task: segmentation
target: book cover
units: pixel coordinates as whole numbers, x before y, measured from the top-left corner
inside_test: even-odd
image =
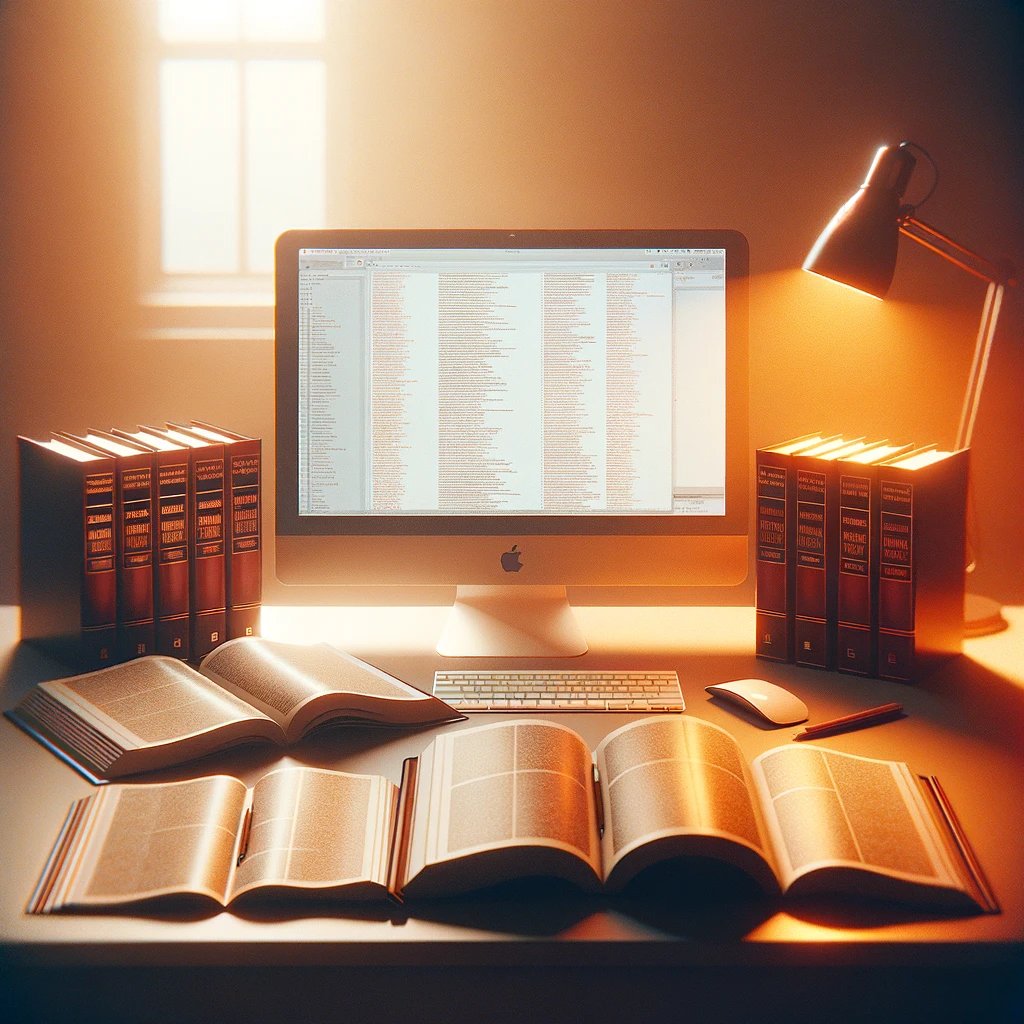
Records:
[[[827,573],[830,542],[834,541],[835,533],[833,527],[834,512],[827,501],[835,465],[830,458],[860,442],[841,438],[793,455],[793,484],[795,491],[795,539],[793,551],[794,573],[794,659],[797,664],[820,668],[830,668],[834,659],[830,627],[830,604]]]
[[[45,646],[58,657],[79,668],[88,669],[111,664],[117,659],[117,549],[114,517],[115,465],[113,457],[86,451],[58,438],[43,440],[19,437],[21,596],[22,638]]]
[[[156,653],[185,660],[191,657],[190,628],[190,583],[189,534],[190,514],[188,449],[158,434],[140,429],[129,431],[114,429],[113,434],[148,448],[151,453],[155,491],[155,587]]]
[[[968,451],[947,452],[929,448],[889,460],[878,467],[878,535],[877,622],[878,674],[887,679],[913,682],[942,659],[962,652],[964,584],[966,557],[965,540]]]
[[[873,603],[871,596],[871,568],[872,554],[871,531],[874,515],[871,477],[865,473],[843,467],[839,476],[839,540],[836,565],[837,617],[837,670],[854,674],[873,675],[875,671],[875,656],[872,625]]]
[[[152,451],[102,431],[91,431],[85,435],[61,435],[115,458],[116,476],[115,501],[115,522],[118,536],[117,579],[117,611],[118,657],[123,660],[156,653],[154,564],[154,486]]]
[[[835,590],[836,667],[840,672],[873,677],[877,672],[877,615],[873,581],[877,578],[877,507],[876,464],[906,450],[911,446],[879,442],[838,460],[838,498],[837,521],[838,539],[835,546],[835,557],[829,564],[830,584]]]
[[[187,431],[169,425],[163,432],[164,436],[188,449],[189,459],[189,507],[190,626],[191,660],[199,660],[227,639],[226,540],[225,503],[226,489],[224,444],[203,439]]]
[[[227,499],[227,544],[226,577],[228,638],[259,635],[259,617],[262,598],[261,487],[261,439],[245,436],[208,423],[192,421],[189,430],[208,440],[225,444]]]
[[[829,440],[818,434],[807,434],[779,444],[756,449],[757,544],[756,549],[756,636],[755,651],[758,657],[785,662],[793,661],[793,552],[795,541],[795,519],[792,457],[794,453],[817,446]]]

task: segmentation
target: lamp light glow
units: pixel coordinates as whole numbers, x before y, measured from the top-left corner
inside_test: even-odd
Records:
[[[920,150],[935,170],[935,180],[925,199],[931,195],[937,181],[937,168],[929,153],[913,143],[903,142],[897,146],[887,145],[878,149],[861,189],[842,205],[811,248],[802,268],[880,299],[886,295],[893,278],[900,234],[988,283],[984,304],[955,444],[955,451],[970,447],[1005,287],[1018,285],[1014,267],[1009,262],[989,260],[915,217],[917,205],[903,205],[903,197],[917,161],[909,149]],[[996,602],[968,594],[964,627],[967,635],[981,635],[1007,627]]]

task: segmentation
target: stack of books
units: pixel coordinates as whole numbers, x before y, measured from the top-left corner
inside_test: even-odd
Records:
[[[257,635],[261,600],[261,440],[198,421],[122,430],[54,433],[48,439],[19,438],[22,638],[42,645],[64,661],[81,669],[91,669],[155,653],[196,661],[229,638]]]
[[[968,451],[941,451],[935,447],[815,434],[756,450],[757,547],[756,654],[762,658],[902,681],[914,681],[940,660],[962,650]]]

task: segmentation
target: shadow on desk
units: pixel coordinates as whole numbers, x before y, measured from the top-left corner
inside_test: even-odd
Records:
[[[848,899],[792,900],[766,897],[749,877],[729,865],[697,857],[648,867],[619,894],[585,894],[563,880],[544,878],[519,879],[461,896],[398,905],[391,903],[346,903],[313,897],[297,898],[284,894],[243,899],[226,911],[204,899],[164,900],[132,907],[131,915],[183,924],[223,914],[260,925],[308,919],[388,922],[399,929],[412,920],[430,922],[500,939],[543,939],[599,937],[586,922],[600,914],[613,914],[627,931],[639,929],[662,936],[705,943],[738,943],[752,935],[761,924],[783,911],[798,920],[826,928],[869,931],[918,922],[952,920],[956,915],[926,911],[901,905]],[[124,908],[98,908],[89,914],[114,918],[125,915]]]
[[[911,688],[934,695],[956,705],[960,724],[968,731],[1015,752],[1019,752],[1024,721],[1024,686],[993,671],[965,655],[950,660]],[[1020,655],[1024,660],[1024,644]]]

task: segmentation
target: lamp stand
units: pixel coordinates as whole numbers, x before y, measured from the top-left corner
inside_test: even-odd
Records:
[[[1012,268],[991,262],[937,230],[907,213],[900,221],[899,231],[914,241],[988,283],[985,299],[956,438],[956,451],[970,447],[1006,284],[1014,280]],[[964,636],[973,637],[993,634],[1008,628],[999,603],[991,598],[968,593],[965,597],[964,618]],[[967,530],[968,536],[969,559],[965,572],[972,572],[976,563],[971,550],[972,518],[969,502]]]

